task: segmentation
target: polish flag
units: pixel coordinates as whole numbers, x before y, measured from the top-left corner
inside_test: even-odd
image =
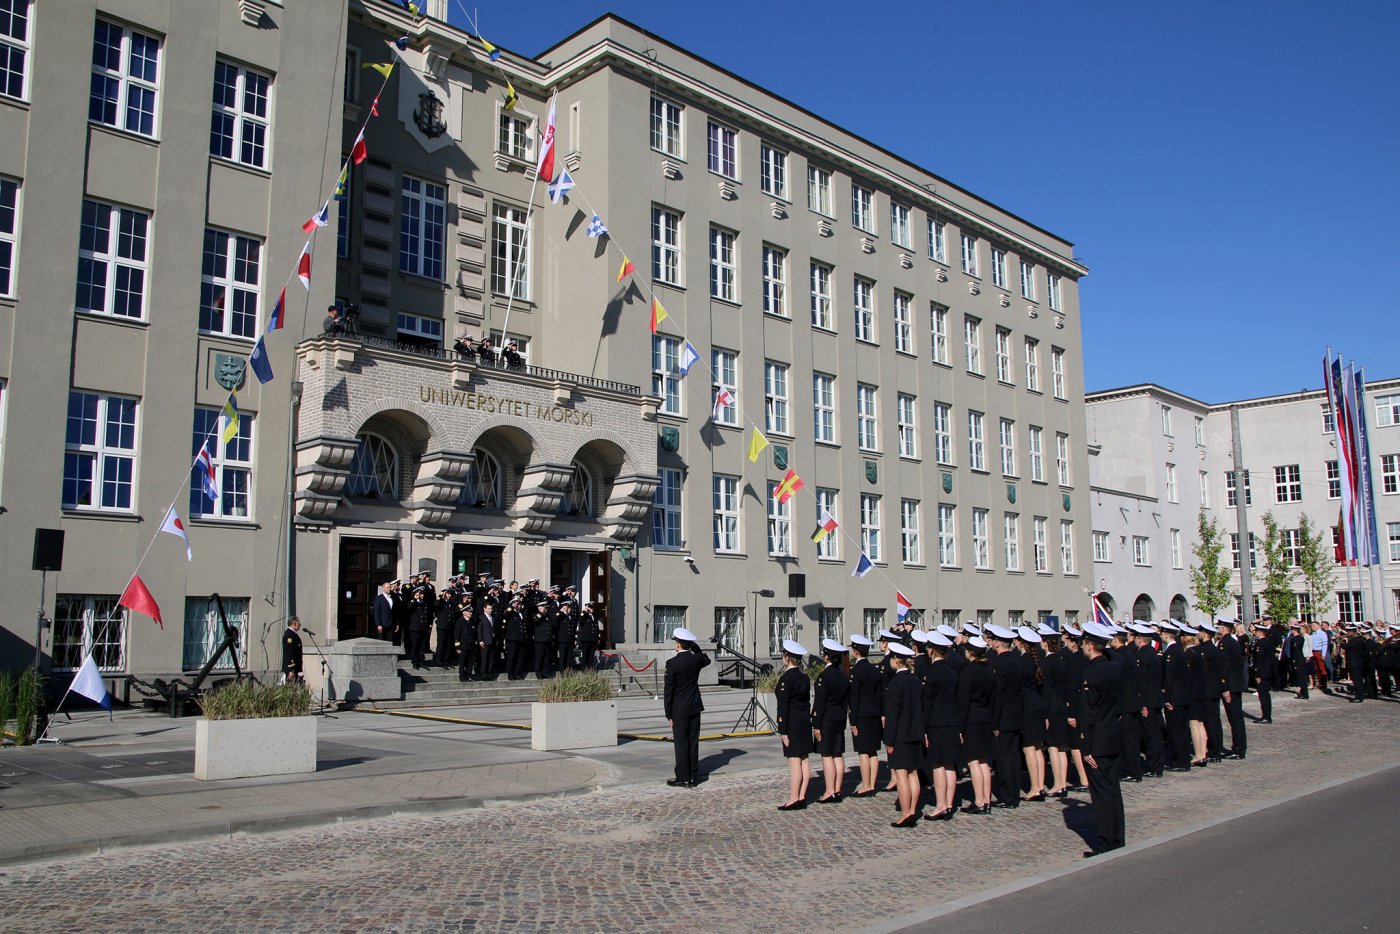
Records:
[[[309,291],[310,287],[311,271],[311,244],[309,240],[304,246],[303,250],[298,262],[297,271],[297,275],[305,288]]]
[[[557,95],[551,99],[547,121],[540,144],[540,152],[537,164],[537,177],[549,180],[554,178],[555,125]]]

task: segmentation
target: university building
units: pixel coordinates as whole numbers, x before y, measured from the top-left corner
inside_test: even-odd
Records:
[[[440,1],[416,19],[396,3],[350,0],[336,16],[304,4],[91,2],[50,22],[42,5],[6,0],[21,77],[0,87],[0,175],[10,210],[0,213],[0,306],[4,529],[7,639],[31,653],[38,577],[25,560],[35,527],[67,532],[64,571],[48,576],[54,666],[67,668],[89,647],[109,672],[173,673],[199,666],[214,643],[207,598],[217,590],[248,622],[248,665],[265,669],[288,611],[326,638],[364,636],[376,585],[425,568],[438,581],[463,572],[579,586],[584,598],[605,604],[609,644],[662,644],[679,624],[765,659],[789,636],[807,643],[892,624],[898,588],[925,621],[1077,619],[1090,583],[1090,503],[1077,280],[1086,273],[1068,242],[922,168],[936,153],[894,155],[621,19],[606,15],[532,59],[505,52],[494,62],[479,39],[447,24]],[[315,237],[310,293],[290,278],[286,327],[267,336],[275,379],[262,386],[243,366],[307,237],[300,227],[330,194],[364,127],[364,152]],[[229,383],[239,384],[240,434],[217,445],[218,502],[183,487],[192,439],[212,431]],[[89,58],[88,26],[116,41],[117,127],[96,104],[84,123],[76,82],[108,78]],[[550,107],[556,112],[556,173],[566,167],[577,187],[552,204],[535,164]],[[140,573],[165,611],[165,630],[114,605],[152,536]],[[517,343],[519,366],[458,354],[461,336]],[[173,537],[154,535],[177,488],[195,556]],[[348,333],[322,334],[329,303],[353,313]],[[805,486],[784,503],[774,493],[790,470]],[[824,511],[840,526],[819,543],[810,537]],[[756,429],[769,444],[749,458]],[[654,301],[669,313],[653,331]],[[874,569],[853,577],[862,552]]]
[[[1341,504],[1341,478],[1331,412],[1324,389],[1214,404],[1205,403],[1151,383],[1087,394],[1086,405],[1091,476],[1093,577],[1107,607],[1116,619],[1200,618],[1192,603],[1189,570],[1193,564],[1200,509],[1220,525],[1226,546],[1221,560],[1233,568],[1230,587],[1236,598],[1233,614],[1242,619],[1240,561],[1248,559],[1253,570],[1254,614],[1258,617],[1262,570],[1263,515],[1271,511],[1280,526],[1290,563],[1297,558],[1300,518],[1306,514],[1315,529],[1328,533],[1336,528]],[[1375,572],[1336,566],[1331,609],[1317,618],[1344,621],[1400,618],[1400,379],[1383,379],[1367,385],[1367,411],[1381,563]],[[1238,409],[1248,543],[1242,555],[1238,531],[1232,411]],[[1310,597],[1299,573],[1293,573],[1297,615],[1311,618]]]

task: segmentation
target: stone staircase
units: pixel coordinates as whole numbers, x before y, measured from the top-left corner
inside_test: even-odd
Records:
[[[403,688],[403,699],[396,701],[377,701],[372,705],[380,709],[400,709],[420,707],[440,707],[496,704],[529,703],[536,700],[539,682],[532,673],[522,680],[512,682],[504,674],[491,682],[459,682],[456,668],[446,669],[427,667],[417,670],[406,664],[400,664],[398,672]],[[650,697],[653,687],[650,677],[633,681],[625,677],[620,697]],[[719,686],[704,686],[701,693],[726,692],[731,688]],[[656,683],[656,692],[660,694],[660,679]],[[616,674],[610,671],[610,677],[616,682]]]

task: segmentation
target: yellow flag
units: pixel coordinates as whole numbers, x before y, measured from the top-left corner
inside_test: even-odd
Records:
[[[394,65],[393,61],[386,63],[365,63],[363,67],[372,69],[379,73],[387,79],[389,77]]]
[[[755,428],[752,435],[747,455],[750,462],[757,462],[762,451],[768,446],[769,442],[759,430]]]
[[[517,93],[509,79],[507,79],[507,92],[503,106],[503,109],[507,111],[513,111],[518,103],[518,98]]]
[[[226,444],[238,435],[239,427],[239,412],[235,393],[230,393],[223,410],[224,427],[221,435],[222,439]]]

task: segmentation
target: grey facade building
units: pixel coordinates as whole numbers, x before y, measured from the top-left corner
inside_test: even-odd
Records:
[[[173,538],[141,572],[162,604],[186,598],[196,618],[209,591],[247,598],[255,636],[290,609],[338,639],[364,635],[375,585],[420,569],[579,585],[586,598],[606,604],[610,643],[653,645],[680,624],[766,658],[784,636],[815,641],[892,624],[898,587],[927,621],[1078,616],[1086,605],[1090,515],[1077,280],[1085,273],[1068,242],[619,18],[605,16],[532,59],[506,53],[492,63],[478,40],[445,23],[440,2],[416,20],[395,3],[351,0],[332,47],[322,9],[313,35],[302,5],[264,10],[284,27],[259,42],[299,48],[295,64],[227,54],[272,76],[271,172],[238,171],[270,192],[229,198],[228,211],[264,203],[269,217],[220,219],[220,229],[266,237],[262,309],[302,244],[296,228],[321,201],[367,118],[366,149],[317,244],[310,297],[292,280],[291,330],[274,335],[276,380],[239,403],[253,414],[249,514],[191,520],[195,559],[186,567]],[[215,350],[247,356],[247,340],[200,333],[192,312],[156,330],[159,303],[125,381],[93,388],[139,398],[140,489],[117,516],[62,508],[58,478],[32,483],[13,429],[57,423],[75,379],[66,362],[90,315],[44,315],[68,337],[7,355],[3,493],[11,539],[62,524],[86,574],[81,590],[60,574],[59,593],[116,594],[162,513],[188,445],[190,409],[218,397]],[[79,218],[27,209],[51,164],[33,168],[33,141],[0,166],[24,191],[18,280],[73,281]],[[113,613],[127,647],[114,671],[177,672],[197,652],[173,633]],[[152,248],[151,274],[196,308],[192,245],[210,223],[191,210],[165,250]],[[568,168],[578,187],[553,205],[534,169],[549,102],[556,106],[556,166]],[[463,358],[452,346],[463,335],[518,342],[521,367]],[[208,95],[194,79],[160,85],[164,107],[208,111]],[[319,310],[333,300],[358,312],[354,334],[321,336]],[[23,616],[36,576],[6,561],[10,617]],[[191,181],[154,178],[152,196],[190,199]],[[191,145],[191,174],[223,172],[223,160]],[[171,21],[147,25],[167,45],[189,14],[170,6]],[[0,117],[41,108],[38,93],[0,102]],[[790,468],[806,485],[785,505],[773,493]],[[821,544],[810,539],[823,509],[840,524]],[[208,71],[222,52],[223,30],[207,29]],[[755,424],[770,442],[755,463],[746,457]],[[654,336],[648,325],[653,296],[670,312]],[[851,575],[862,550],[876,567],[862,579]],[[367,64],[399,61],[387,83]],[[61,463],[54,439],[34,465]],[[43,250],[54,268],[30,270],[31,254]],[[217,5],[233,30],[241,6]],[[73,133],[100,133],[75,113]],[[682,376],[687,341],[699,360]],[[587,235],[595,213],[610,235]],[[324,140],[327,111],[341,139]],[[618,279],[623,253],[637,270]],[[0,298],[0,314],[27,306]],[[39,378],[59,388],[30,395]]]
[[[1115,618],[1176,616],[1179,596],[1191,603],[1189,572],[1197,539],[1197,518],[1200,508],[1220,524],[1228,547],[1222,558],[1234,567],[1230,587],[1236,597],[1235,614],[1242,617],[1240,563],[1248,555],[1255,570],[1256,616],[1265,512],[1272,512],[1284,534],[1290,555],[1296,546],[1300,518],[1306,514],[1316,529],[1336,529],[1341,504],[1340,477],[1330,411],[1322,389],[1210,405],[1150,383],[1088,394],[1086,411],[1093,472],[1093,552],[1098,589],[1109,593]],[[1373,572],[1336,566],[1331,609],[1321,617],[1334,620],[1395,619],[1400,615],[1400,379],[1377,380],[1369,385],[1367,411],[1381,563]],[[1231,410],[1238,408],[1250,542],[1241,553],[1237,524]],[[1293,578],[1299,616],[1312,614],[1306,589],[1296,571]]]

